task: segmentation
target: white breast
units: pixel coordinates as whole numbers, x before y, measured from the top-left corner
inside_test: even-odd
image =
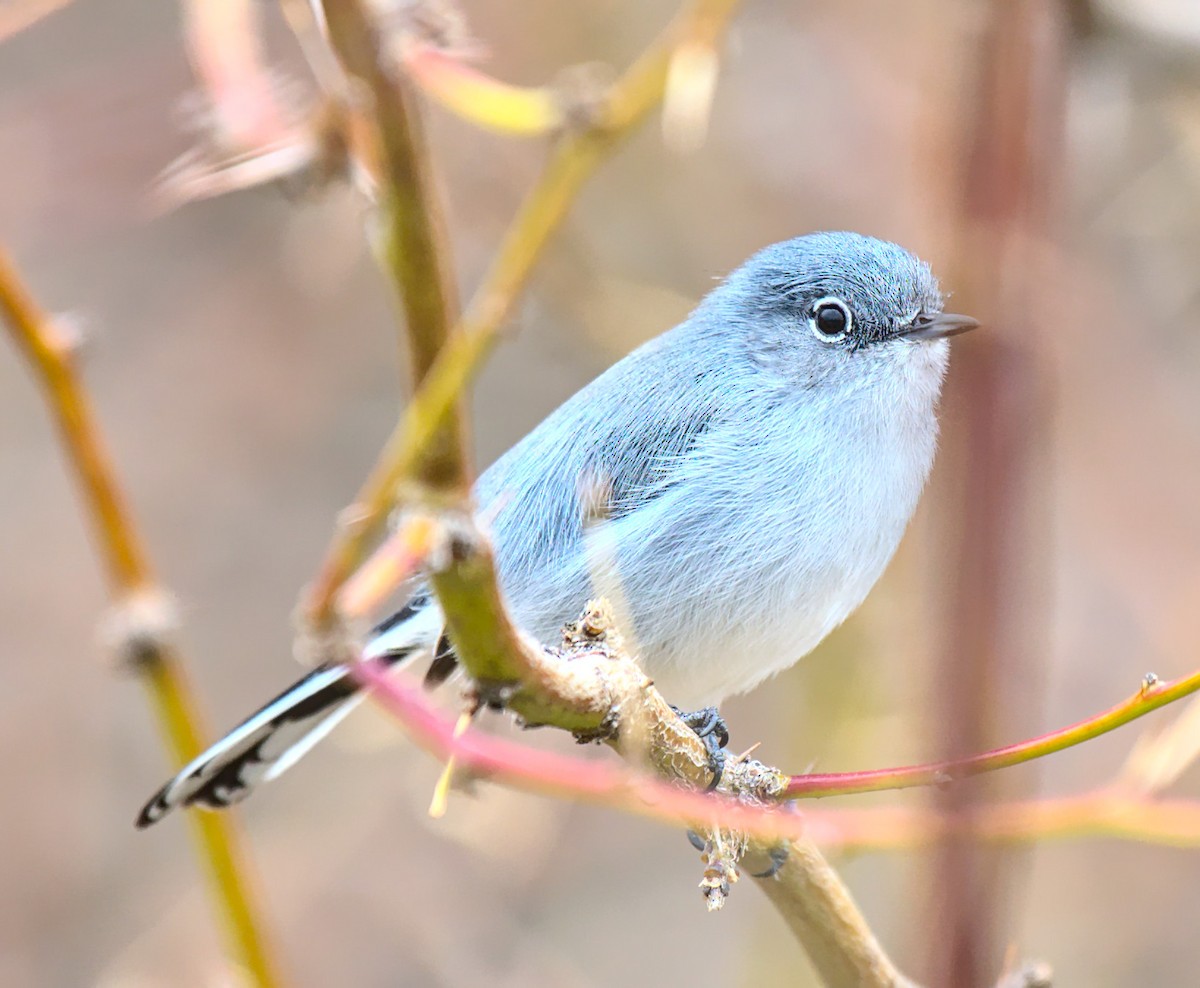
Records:
[[[744,449],[729,451],[735,460],[722,467],[757,479],[739,492],[698,506],[712,523],[694,533],[710,541],[706,551],[672,563],[683,573],[662,572],[660,579],[679,588],[639,607],[639,642],[647,671],[670,701],[682,706],[702,706],[747,690],[800,659],[858,607],[880,577],[897,548],[927,478],[936,446],[936,404],[948,349],[943,345],[905,345],[902,364],[886,366],[886,385],[843,396],[819,409],[807,404],[797,412],[755,424]]]

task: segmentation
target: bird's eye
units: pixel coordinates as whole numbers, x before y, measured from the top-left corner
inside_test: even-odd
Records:
[[[853,320],[849,307],[838,298],[829,297],[818,300],[813,306],[810,325],[815,336],[823,342],[837,342],[845,338],[852,328]]]

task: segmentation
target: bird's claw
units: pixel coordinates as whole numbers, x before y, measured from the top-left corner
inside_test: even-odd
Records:
[[[684,712],[675,707],[671,707],[704,744],[709,757],[708,766],[712,775],[712,780],[706,788],[706,792],[713,792],[721,781],[725,763],[724,747],[729,743],[730,738],[728,728],[716,707],[707,707],[693,712]]]
[[[762,879],[769,879],[774,877],[787,862],[789,855],[789,849],[787,843],[780,843],[771,847],[766,852],[770,862],[769,867],[760,872],[751,873],[751,877]]]

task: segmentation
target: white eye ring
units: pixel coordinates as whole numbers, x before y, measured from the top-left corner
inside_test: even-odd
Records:
[[[835,343],[841,341],[851,332],[853,325],[853,317],[848,305],[839,298],[830,296],[819,299],[813,303],[809,320],[810,329],[815,337],[823,343]],[[831,333],[820,327],[823,320],[827,315],[832,316],[834,312],[839,312],[842,318],[841,328]]]

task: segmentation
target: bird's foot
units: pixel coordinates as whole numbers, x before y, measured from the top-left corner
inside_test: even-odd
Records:
[[[770,847],[766,851],[766,856],[769,862],[767,867],[757,872],[750,872],[751,877],[762,879],[771,879],[785,866],[789,856],[789,848],[787,843],[780,843]]]
[[[789,855],[789,849],[787,843],[779,843],[768,848],[761,852],[757,851],[753,852],[753,859],[756,864],[760,855],[766,859],[766,867],[759,871],[749,873],[752,877],[760,879],[769,879],[774,877],[787,862]],[[711,851],[709,838],[690,828],[686,833],[689,841],[694,848],[702,854],[707,854]]]
[[[709,759],[708,766],[712,775],[712,780],[704,791],[713,792],[720,783],[723,774],[726,756],[724,750],[730,739],[728,728],[716,707],[708,707],[692,712],[684,712],[673,706],[672,708],[705,745]]]

